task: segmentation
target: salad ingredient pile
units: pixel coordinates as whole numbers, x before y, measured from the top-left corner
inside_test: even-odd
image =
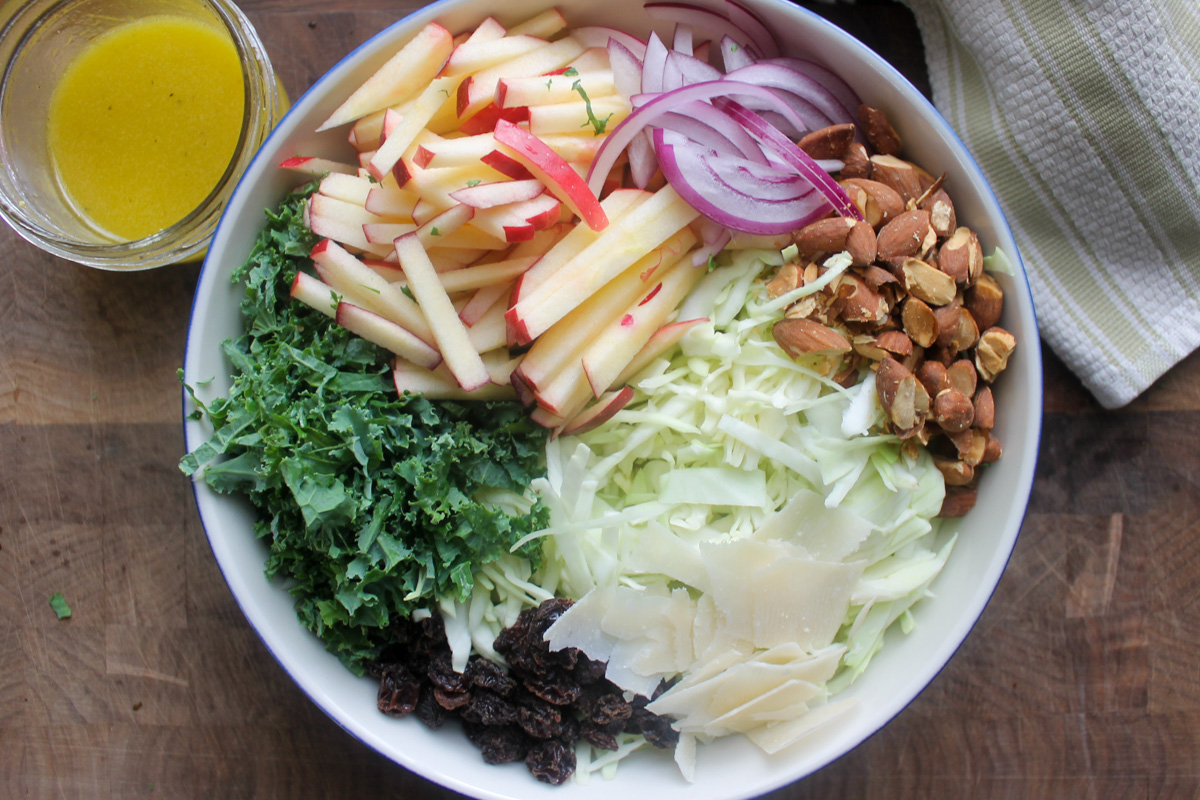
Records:
[[[358,164],[299,154],[280,165],[316,178],[283,206],[245,267],[247,335],[225,347],[239,375],[230,398],[203,407],[217,431],[183,466],[204,476],[219,491],[245,491],[262,511],[257,533],[271,544],[268,574],[295,578],[300,618],[351,666],[380,679],[379,709],[437,725],[456,715],[489,761],[523,760],[541,781],[605,772],[642,744],[671,745],[684,776],[695,777],[697,743],[740,733],[773,754],[855,707],[834,697],[865,669],[891,628],[912,626],[911,607],[926,596],[956,540],[938,524],[971,509],[982,467],[1000,457],[991,387],[1017,343],[999,324],[1004,292],[987,273],[978,236],[958,222],[944,180],[901,158],[902,143],[883,111],[866,106],[841,79],[817,63],[783,56],[764,23],[733,0],[716,9],[650,2],[648,17],[675,26],[671,43],[601,27],[572,28],[555,8],[510,28],[491,18],[459,36],[431,22],[331,113],[322,130],[345,126]]]

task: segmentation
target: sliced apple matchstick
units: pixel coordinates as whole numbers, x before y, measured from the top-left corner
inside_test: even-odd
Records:
[[[352,248],[381,259],[370,266],[335,244],[320,245],[313,259],[328,282],[300,279],[295,294],[332,311],[331,294],[339,290],[363,304],[347,302],[341,317],[363,331],[392,324],[427,345],[434,345],[442,364],[432,370],[398,357],[394,371],[398,392],[420,384],[434,396],[491,397],[507,370],[514,379],[502,396],[537,399],[529,380],[515,381],[523,357],[506,355],[509,285],[514,307],[536,319],[547,316],[541,304],[564,267],[571,274],[588,254],[596,255],[618,242],[595,231],[646,203],[652,207],[637,224],[626,223],[623,233],[653,229],[637,236],[645,262],[624,248],[619,256],[602,258],[605,277],[594,281],[590,291],[597,292],[635,262],[641,266],[639,282],[652,281],[659,265],[689,248],[694,240],[680,211],[662,196],[656,209],[648,192],[618,190],[602,203],[576,186],[603,139],[570,133],[537,137],[515,123],[529,119],[532,105],[562,106],[542,115],[541,128],[553,130],[568,123],[544,123],[567,113],[586,119],[574,80],[595,98],[610,97],[611,76],[604,47],[584,48],[569,38],[534,46],[527,37],[552,36],[566,24],[555,10],[508,31],[494,21],[457,40],[435,89],[414,89],[387,109],[373,109],[361,116],[348,133],[377,185],[347,176],[329,181],[325,199],[316,204],[318,227],[363,228],[362,236],[346,235]],[[542,391],[555,383],[568,389],[560,402],[546,402],[533,413],[565,432],[600,423],[629,401],[630,390],[609,391],[589,405],[596,392],[583,367],[583,351],[571,346],[570,367],[555,379],[542,356],[529,363]],[[616,341],[620,355],[592,356],[593,381],[636,358],[677,343],[679,326],[662,326],[663,336],[647,320]],[[545,74],[573,61],[591,71],[585,79],[550,75],[552,103],[536,104],[531,93],[525,107],[502,108],[532,90],[534,76],[519,77],[535,65]],[[545,192],[586,222],[571,229],[553,224],[558,212],[536,199]],[[611,300],[590,314],[590,331],[606,328],[596,320],[625,310]],[[435,99],[434,94],[447,94],[458,71],[464,72],[453,103]],[[627,299],[633,279],[610,289],[607,296]],[[543,345],[570,339],[571,325],[566,325]],[[400,232],[390,253],[379,254],[385,238]],[[456,230],[484,237],[470,242],[454,240]],[[433,251],[444,253],[437,262],[454,271],[437,274]],[[488,251],[492,263],[464,266]],[[530,241],[501,255],[513,239]],[[417,302],[397,290],[406,284]],[[515,81],[497,92],[501,77]],[[648,292],[638,301],[654,307]],[[474,207],[468,223],[459,215]],[[361,205],[357,213],[339,203]],[[540,250],[517,252],[536,243]],[[477,247],[489,240],[494,250]],[[451,110],[461,117],[451,124]]]

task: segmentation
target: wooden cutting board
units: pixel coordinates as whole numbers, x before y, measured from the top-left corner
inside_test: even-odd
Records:
[[[175,467],[183,449],[179,368],[198,265],[129,274],[102,273],[46,256],[3,227],[0,237],[0,543],[0,620],[0,796],[50,798],[437,798],[454,796],[374,754],[331,722],[292,684],[244,621],[217,569],[197,519],[188,482]],[[1200,357],[1188,359],[1133,405],[1118,412],[1102,412],[1057,360],[1046,352],[1046,416],[1040,466],[1029,514],[1009,568],[983,618],[949,666],[894,722],[845,758],[772,798],[1194,797],[1200,794],[1200,536]],[[243,0],[293,98],[355,46],[419,2]],[[907,10],[881,0],[813,7],[859,35],[925,87],[920,41]],[[47,599],[62,592],[74,611],[69,621],[56,620]]]

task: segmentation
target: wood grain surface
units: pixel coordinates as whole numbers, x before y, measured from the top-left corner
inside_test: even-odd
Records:
[[[99,272],[46,256],[4,227],[0,232],[0,688],[0,796],[47,798],[441,798],[454,796],[374,754],[328,719],[293,685],[246,624],[215,565],[197,517],[188,482],[175,467],[183,449],[178,379],[197,264],[123,275]],[[957,655],[922,695],[883,730],[844,758],[771,798],[1191,798],[1200,795],[1200,490],[1200,358],[1191,357],[1125,410],[1103,412],[1052,354],[1046,351],[1046,415],[1040,466],[1026,523],[995,597]],[[294,97],[351,48],[420,3],[373,0],[242,0]],[[919,37],[906,9],[881,0],[815,8],[850,29],[925,87]],[[59,622],[46,601],[58,591],[75,613]]]

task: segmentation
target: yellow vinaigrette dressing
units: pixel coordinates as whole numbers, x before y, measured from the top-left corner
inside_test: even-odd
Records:
[[[244,81],[238,53],[226,30],[185,17],[155,16],[125,24],[96,38],[68,67],[52,95],[47,126],[48,146],[61,189],[78,214],[100,231],[117,239],[131,240],[145,237],[178,222],[199,206],[218,183],[234,155],[241,130],[244,108]]]

